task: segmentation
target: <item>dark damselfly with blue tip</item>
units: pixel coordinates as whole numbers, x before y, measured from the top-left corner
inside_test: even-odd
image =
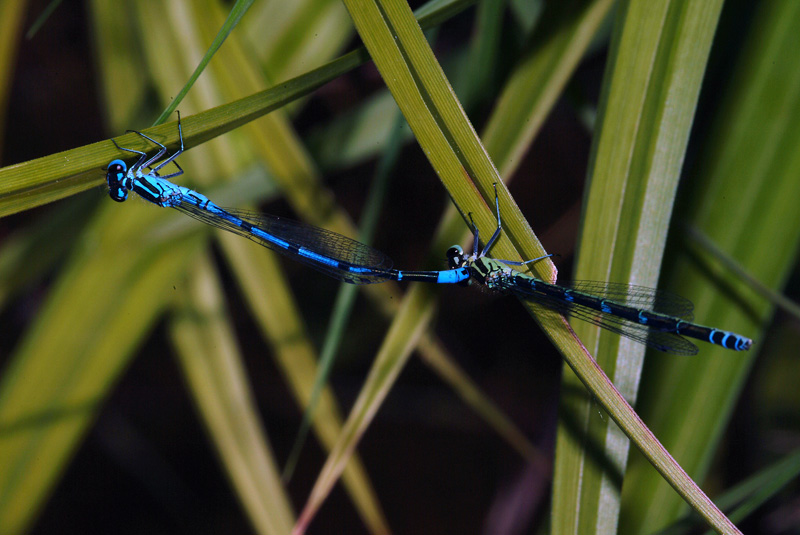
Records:
[[[474,241],[472,255],[465,255],[460,246],[452,246],[447,253],[450,269],[465,268],[469,271],[471,281],[498,292],[507,293],[590,323],[660,351],[681,355],[695,355],[699,349],[683,336],[694,338],[737,351],[748,350],[753,343],[749,338],[727,331],[693,323],[693,304],[688,300],[675,294],[647,287],[595,281],[576,281],[567,286],[555,285],[515,270],[509,266],[520,266],[541,260],[551,255],[523,262],[497,260],[486,256],[502,231],[498,198],[495,186],[495,199],[498,225],[496,231],[479,253],[479,232],[474,225]]]

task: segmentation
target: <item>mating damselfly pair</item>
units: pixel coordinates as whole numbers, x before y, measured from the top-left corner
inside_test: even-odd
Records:
[[[160,148],[151,158],[144,152],[114,145],[120,150],[140,155],[130,168],[121,158],[109,163],[106,177],[111,198],[119,202],[126,201],[129,190],[157,206],[173,208],[205,223],[240,235],[345,282],[363,284],[396,280],[436,283],[475,283],[495,291],[511,294],[565,314],[591,323],[664,352],[686,355],[697,354],[697,347],[683,336],[702,340],[734,350],[748,350],[753,343],[750,339],[734,333],[693,323],[691,302],[677,295],[646,287],[590,281],[578,281],[566,286],[551,284],[511,268],[539,260],[523,262],[502,261],[487,256],[502,230],[498,200],[495,194],[498,225],[495,232],[479,251],[479,233],[474,225],[474,243],[472,253],[468,255],[457,245],[447,251],[449,269],[437,271],[407,271],[393,269],[391,259],[376,249],[331,231],[271,215],[220,207],[198,192],[168,181],[184,172],[175,160],[184,150],[182,128],[178,114],[180,149],[169,155],[165,146],[139,131],[134,132]],[[159,173],[171,161],[177,171],[164,175]]]

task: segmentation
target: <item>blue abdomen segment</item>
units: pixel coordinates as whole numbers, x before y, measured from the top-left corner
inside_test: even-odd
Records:
[[[739,351],[749,349],[752,344],[751,340],[740,335],[730,332],[711,328],[708,339],[712,343],[731,349]]]
[[[470,277],[469,269],[464,267],[454,269],[439,271],[410,271],[392,270],[393,274],[391,276],[392,280],[424,282],[442,284],[456,284],[468,280]]]
[[[748,338],[732,332],[690,323],[682,322],[677,333],[684,335],[707,341],[713,344],[722,346],[728,349],[739,351],[749,350],[752,345],[752,340]]]
[[[459,283],[468,280],[470,276],[467,268],[459,268],[461,269],[456,269],[438,272],[437,283],[444,283],[448,284]]]

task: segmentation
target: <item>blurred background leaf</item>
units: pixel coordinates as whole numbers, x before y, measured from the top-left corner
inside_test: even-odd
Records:
[[[309,532],[530,532],[547,525],[557,404],[584,391],[560,382],[561,359],[513,300],[452,288],[412,288],[404,300],[398,285],[365,287],[342,334],[342,348],[291,482],[277,476],[290,453],[316,373],[316,349],[323,339],[338,284],[313,271],[278,259],[241,238],[223,235],[140,202],[111,203],[101,182],[111,136],[150,125],[182,88],[230,14],[225,4],[209,0],[60,4],[29,41],[21,37],[48,3],[0,2],[0,52],[3,185],[20,178],[10,166],[103,142],[98,152],[77,153],[84,182],[58,182],[58,163],[23,178],[34,183],[51,179],[61,201],[47,205],[46,191],[32,192],[23,211],[0,220],[0,533],[165,531],[286,533],[303,507],[327,454],[341,434],[342,416],[359,396],[378,347],[392,347],[423,358],[398,361],[396,380],[383,383],[384,394],[348,468],[309,526]],[[713,498],[797,449],[796,322],[782,315],[768,333],[773,306],[690,238],[699,231],[764,285],[796,297],[797,199],[798,15],[793,3],[730,2],[702,35],[713,42],[686,151],[664,159],[682,171],[660,283],[696,302],[696,320],[753,335],[758,346],[746,356],[704,347],[691,359],[649,354],[638,391],[643,417],[678,460]],[[331,82],[312,93],[292,95],[281,109],[195,148],[181,158],[183,184],[196,187],[222,204],[255,207],[356,236],[355,225],[398,109],[363,49],[328,64],[360,44],[344,5],[334,0],[253,3],[178,108],[196,133],[212,131],[213,110],[301,77],[324,70]],[[558,253],[559,281],[570,278],[581,214],[605,208],[594,196],[582,196],[593,132],[607,127],[608,118],[597,113],[605,63],[635,49],[608,49],[614,21],[611,1],[531,2],[468,2],[434,1],[420,10],[425,25],[438,25],[430,43],[503,180],[515,179],[502,212],[518,206],[548,251]],[[376,228],[375,244],[405,269],[441,268],[443,248],[469,237],[461,216],[451,207],[424,152],[414,141],[403,146]],[[628,474],[610,471],[602,447],[578,454],[622,495],[617,515],[591,525],[616,526],[621,533],[651,532],[684,516],[685,503],[636,452]],[[761,482],[749,492],[777,494],[741,521],[744,532],[789,533],[797,485],[771,488]],[[491,210],[459,179],[447,186],[464,211],[474,211],[481,229],[491,227]],[[521,215],[509,216],[509,232],[526,254],[537,254]],[[589,240],[583,232],[581,263],[628,244]],[[567,470],[554,474],[559,493],[593,485]],[[598,508],[596,499],[578,497],[560,517]],[[241,123],[228,112],[213,115],[213,128],[224,132]],[[590,426],[609,425],[591,401],[583,413]],[[177,139],[173,122],[156,130],[172,143]],[[671,197],[656,207],[659,219],[670,213]],[[625,2],[616,8],[633,12],[640,2]],[[646,123],[646,112],[624,119]]]

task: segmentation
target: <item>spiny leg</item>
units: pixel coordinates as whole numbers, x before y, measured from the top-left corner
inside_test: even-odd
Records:
[[[175,160],[184,150],[184,144],[179,111],[178,113],[178,121],[179,137],[181,145],[180,149],[153,167],[152,164],[160,159],[167,151],[166,146],[147,135],[141,132],[133,130],[128,131],[133,132],[145,139],[160,147],[158,153],[145,162],[142,162],[146,155],[141,158],[133,168],[147,167],[151,169],[150,173],[165,179],[171,178],[182,175],[184,171]],[[179,171],[171,174],[162,176],[158,174],[158,171],[172,161]],[[122,148],[117,145],[117,147],[130,152],[135,152],[141,154],[146,154],[141,152]]]
[[[496,182],[494,186],[495,193],[496,211],[498,225],[496,231],[487,243],[480,255],[482,257],[486,255],[498,238],[502,230],[501,217],[499,206],[499,201]],[[496,260],[508,265],[520,266],[535,262],[554,256],[554,254],[549,254],[525,261]]]
[[[152,157],[142,164],[142,167],[146,167],[150,168],[153,163],[161,158],[167,151],[166,147],[152,138],[139,131],[133,130],[127,130],[127,132],[135,133],[147,140],[160,147],[160,150]]]
[[[479,230],[472,217],[472,212],[468,213],[470,223],[473,229],[473,252],[472,256],[474,260],[478,258],[479,238]]]
[[[496,183],[494,183],[495,199],[496,207],[497,223],[497,227],[494,233],[488,241],[483,249],[478,257],[484,257],[490,250],[493,246],[495,242],[498,238],[502,230],[498,196]]]
[[[144,161],[147,157],[147,154],[144,152],[122,147],[112,138],[112,141],[118,150],[125,151],[137,154],[141,155],[140,156],[139,160],[131,167],[130,171],[134,172],[142,166]]]
[[[174,161],[184,150],[184,141],[182,133],[182,129],[180,117],[180,111],[177,112],[178,118],[178,126],[180,145],[180,149],[167,158],[156,166],[152,171],[157,172],[162,168],[169,163]],[[179,172],[163,177],[164,178],[169,178],[177,176],[184,173],[182,169],[175,161],[175,165],[179,170]]]

